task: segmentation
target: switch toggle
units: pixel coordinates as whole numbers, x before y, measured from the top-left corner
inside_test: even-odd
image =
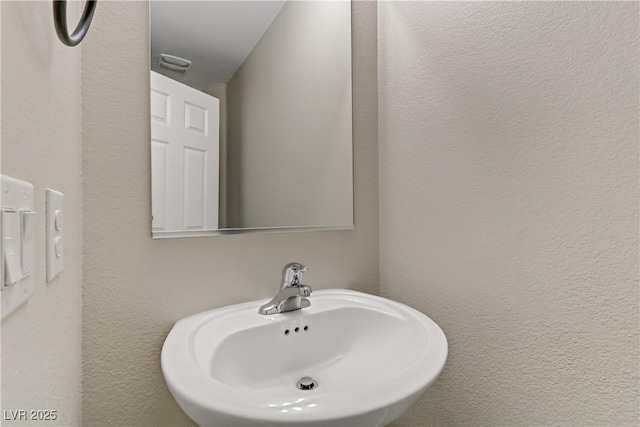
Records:
[[[4,253],[4,269],[5,273],[4,282],[3,286],[13,285],[19,282],[22,278],[22,274],[20,262],[18,255],[15,253]]]
[[[55,230],[57,231],[61,231],[62,229],[62,211],[58,209],[54,213],[54,220]]]
[[[21,247],[21,264],[23,277],[28,276],[33,271],[35,250],[35,224],[36,216],[34,212],[24,211],[20,212],[22,224],[21,234],[22,238]]]
[[[2,211],[2,260],[4,264],[4,272],[3,285],[4,287],[15,284],[22,279],[21,257],[20,238],[20,232],[19,213],[15,211]]]
[[[62,238],[60,237],[56,237],[54,240],[55,250],[56,258],[61,258],[63,255],[63,249]]]

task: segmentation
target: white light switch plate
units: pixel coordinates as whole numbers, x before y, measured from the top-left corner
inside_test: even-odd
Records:
[[[47,282],[51,281],[61,273],[64,267],[64,252],[63,248],[64,244],[63,233],[64,229],[63,218],[63,193],[54,190],[46,189],[46,240],[47,262]]]
[[[35,291],[34,273],[32,273],[35,257],[35,234],[34,191],[33,184],[2,175],[0,181],[0,199],[1,203],[0,224],[0,308],[2,320],[28,299]]]

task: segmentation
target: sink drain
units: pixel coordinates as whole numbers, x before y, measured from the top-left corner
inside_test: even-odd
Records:
[[[297,383],[297,388],[301,390],[312,390],[317,388],[319,383],[312,378],[307,376],[300,379]]]

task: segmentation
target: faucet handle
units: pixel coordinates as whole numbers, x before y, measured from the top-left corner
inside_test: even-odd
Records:
[[[282,288],[301,285],[302,278],[304,274],[308,269],[301,263],[294,262],[286,265],[283,270],[282,277]]]

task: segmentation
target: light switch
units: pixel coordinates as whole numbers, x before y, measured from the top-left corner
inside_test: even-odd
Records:
[[[1,317],[3,319],[26,301],[35,291],[35,284],[34,275],[36,214],[34,210],[33,184],[3,175],[0,178],[1,203],[0,210],[0,225],[1,231],[0,246],[2,274],[0,274],[1,289],[0,295]]]
[[[54,190],[46,189],[46,208],[47,214],[46,225],[47,269],[47,282],[51,281],[58,276],[62,272],[64,267],[63,232],[63,193]]]

